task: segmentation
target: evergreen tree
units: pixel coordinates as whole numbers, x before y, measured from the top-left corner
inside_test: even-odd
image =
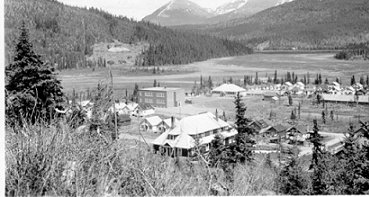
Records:
[[[292,110],[291,113],[290,119],[292,120],[296,120],[297,116],[296,118],[295,110]]]
[[[323,125],[324,124],[326,124],[326,114],[324,110],[323,110],[321,114],[322,116]]]
[[[49,122],[53,117],[55,112],[55,108],[61,108],[60,104],[64,101],[63,96],[61,83],[56,77],[55,71],[49,64],[45,64],[41,59],[41,57],[34,52],[32,44],[29,41],[29,34],[24,22],[23,22],[20,28],[20,35],[16,46],[14,59],[12,63],[6,67],[5,71],[6,73],[6,111],[7,121],[12,124],[17,123],[15,122],[21,123],[23,118],[32,123],[43,120]]]
[[[353,75],[351,79],[351,86],[355,84],[356,84],[355,76]]]
[[[138,103],[138,95],[139,87],[137,83],[135,83],[135,84],[132,97],[132,101]]]
[[[273,82],[275,84],[279,83],[278,82],[277,70],[275,70]]]
[[[208,83],[209,90],[210,89],[214,88],[213,87],[213,83],[211,77],[212,76],[209,76]]]
[[[223,142],[224,141],[220,135],[216,135],[210,144],[209,157],[209,163],[210,167],[224,166],[223,165],[222,154],[225,148]]]
[[[289,106],[292,106],[293,104],[293,100],[291,94],[288,95]]]
[[[313,132],[311,135],[310,140],[313,146],[312,161],[310,167],[313,171],[311,175],[312,184],[312,188],[311,194],[315,195],[319,195],[326,194],[326,184],[324,181],[324,173],[326,169],[322,167],[324,161],[323,160],[323,154],[324,154],[321,148],[323,145],[321,141],[321,137],[319,133],[319,127],[318,129],[317,119],[312,122],[314,123]]]
[[[256,72],[255,81],[254,83],[257,85],[259,84],[258,72]]]
[[[327,85],[329,84],[328,78],[326,78],[324,83]]]
[[[336,82],[340,84],[340,81],[338,77],[336,77]]]
[[[364,76],[361,76],[360,79],[359,83],[363,85],[365,85],[365,81]]]
[[[242,163],[249,162],[253,160],[253,155],[252,150],[255,143],[255,142],[252,138],[254,134],[254,133],[253,129],[249,127],[247,121],[245,117],[246,108],[242,102],[241,103],[241,98],[240,94],[237,94],[235,101],[236,115],[236,121],[235,123],[238,133],[235,137],[235,146],[230,148],[232,155],[235,155],[234,161],[235,160]]]
[[[367,75],[366,80],[366,84],[368,88],[369,86],[369,75]]]
[[[157,83],[156,79],[154,79],[153,86],[153,87],[157,87]]]
[[[279,180],[277,180],[279,183],[279,192],[285,195],[302,195],[306,194],[305,191],[307,187],[307,181],[302,169],[302,168],[299,162],[298,153],[294,153],[293,151],[290,151],[289,158],[289,162],[288,160],[287,165],[284,166],[279,174]]]
[[[308,71],[307,76],[307,84],[310,84],[310,73]]]

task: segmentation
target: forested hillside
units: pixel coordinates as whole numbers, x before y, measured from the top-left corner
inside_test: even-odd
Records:
[[[140,41],[144,41],[150,43],[150,50],[144,53],[137,61],[138,64],[145,65],[152,65],[186,63],[203,60],[216,57],[245,54],[251,52],[248,48],[238,43],[211,37],[193,34],[186,34],[148,23],[144,22],[139,22],[123,17],[117,17],[103,11],[95,9],[80,8],[67,6],[54,0],[5,0],[5,26],[6,60],[8,64],[12,59],[12,55],[18,29],[23,20],[26,24],[27,28],[30,29],[30,35],[31,41],[35,46],[35,50],[58,69],[77,68],[91,66],[86,60],[86,56],[91,55],[92,51],[91,45],[100,42],[110,42],[114,40],[129,43],[135,43]]]
[[[302,49],[328,49],[343,48],[350,43],[360,43],[369,41],[369,1],[365,0],[298,0],[268,9],[258,13],[250,17],[236,19],[214,25],[204,26],[188,26],[183,28],[193,32],[193,30],[214,35],[244,40],[261,49],[289,49],[293,48]]]

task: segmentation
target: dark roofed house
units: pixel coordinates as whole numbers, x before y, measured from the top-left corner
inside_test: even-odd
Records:
[[[304,143],[309,136],[309,134],[308,130],[306,126],[298,125],[297,126],[293,126],[287,129],[286,132],[286,138],[290,140],[290,143],[304,144]]]
[[[262,132],[262,130],[267,128],[270,126],[263,120],[259,120],[251,122],[249,126],[254,129],[256,133],[260,133],[261,130]]]
[[[276,137],[276,139],[279,139],[279,135],[280,137],[281,135],[282,139],[285,134],[285,132],[287,128],[282,125],[278,124],[280,125],[270,126],[266,128],[261,130],[260,133],[264,137]]]
[[[153,108],[150,104],[142,103],[140,103],[137,108],[137,112],[138,116],[142,116],[141,117],[154,114],[155,112],[154,106]]]
[[[119,119],[118,117],[119,122],[118,122],[120,126],[127,126],[131,124],[131,119],[129,115],[127,114],[122,114],[124,115],[119,115]]]

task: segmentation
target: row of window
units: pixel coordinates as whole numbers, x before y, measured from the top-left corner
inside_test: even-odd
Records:
[[[139,101],[140,102],[142,103],[143,101],[146,103],[154,104],[152,103],[154,103],[153,99],[146,98],[143,100],[141,97]],[[155,103],[158,104],[165,104],[165,100],[161,99],[157,99]]]
[[[153,97],[154,96],[154,93],[152,92],[140,92],[140,96],[146,95],[144,96],[148,97]],[[158,97],[165,97],[165,94],[161,92],[157,92],[156,94],[155,92],[155,96]]]

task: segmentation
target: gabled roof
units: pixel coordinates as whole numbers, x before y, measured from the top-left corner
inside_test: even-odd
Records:
[[[127,109],[131,111],[135,110],[138,106],[138,104],[136,103],[129,103],[124,107]]]
[[[294,129],[298,132],[302,134],[304,134],[308,133],[307,128],[306,126],[298,125],[297,126],[293,126],[287,129],[287,133],[288,132],[293,129]]]
[[[284,130],[288,129],[284,126],[280,124],[276,125],[272,127],[279,133],[280,132],[286,131]]]
[[[182,133],[185,133],[189,135],[195,135],[209,131],[225,127],[229,127],[230,125],[222,120],[221,118],[216,119],[215,115],[209,112],[205,113],[204,113],[186,117],[180,120],[179,122],[173,130],[171,130],[170,134],[173,135],[178,135]]]
[[[219,92],[243,92],[247,91],[245,89],[233,84],[224,84],[220,86],[213,89],[212,91]]]
[[[172,127],[172,118],[167,118],[169,119],[163,119],[165,120],[161,121],[169,127]],[[175,118],[174,119],[174,124],[178,123],[179,120]]]
[[[145,103],[141,103],[137,106],[142,110],[147,110],[154,109],[154,107],[153,107],[149,104]]]
[[[162,119],[158,116],[151,116],[153,117],[148,117],[144,119],[144,120],[148,121],[146,122],[153,126],[155,126],[159,125],[162,121]]]
[[[126,104],[122,102],[118,103],[115,103],[114,106],[116,111],[123,110],[126,106]],[[113,111],[114,110],[112,105],[109,109],[109,111]]]
[[[268,127],[269,125],[263,120],[257,120],[252,122],[251,121],[250,125],[255,124],[261,128],[264,129]]]

